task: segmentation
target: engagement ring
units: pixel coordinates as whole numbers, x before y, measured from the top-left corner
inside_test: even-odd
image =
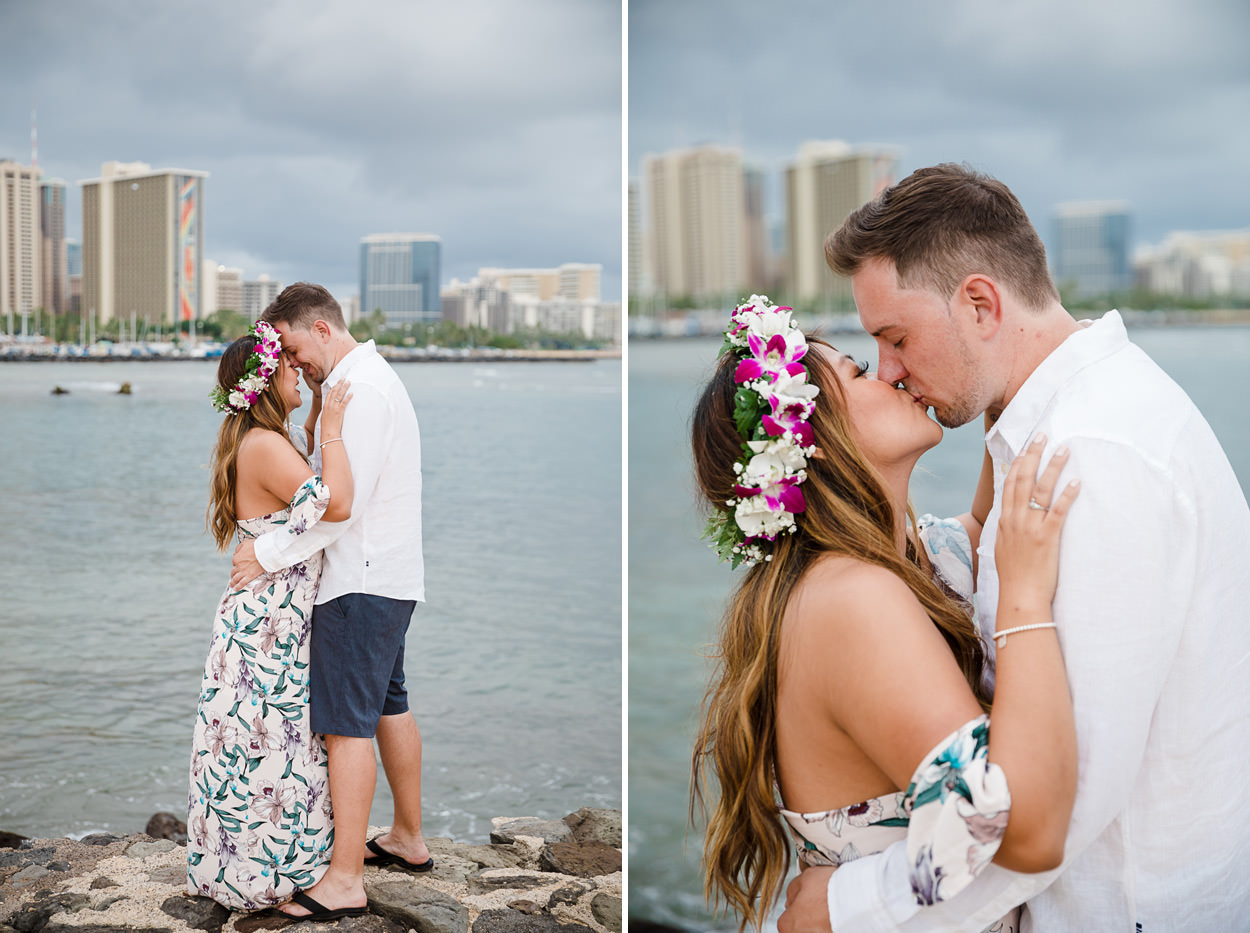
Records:
[[[1039,504],[1035,498],[1030,498],[1028,504],[1028,508],[1036,510],[1049,511],[1048,508]]]

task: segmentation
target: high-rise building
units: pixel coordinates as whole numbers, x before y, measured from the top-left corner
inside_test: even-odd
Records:
[[[645,251],[641,224],[640,203],[640,194],[638,184],[632,180],[628,183],[627,196],[627,269],[628,295],[636,298],[651,290],[648,282],[649,276],[644,265]]]
[[[1122,201],[1066,202],[1057,206],[1054,221],[1054,240],[1051,255],[1053,277],[1059,288],[1067,295],[1082,297],[1105,295],[1130,288],[1134,282],[1130,256],[1130,205]]]
[[[479,268],[478,278],[484,282],[489,282],[514,297],[532,297],[543,301],[560,298],[578,301],[586,300],[599,301],[601,296],[600,292],[601,264],[566,263],[554,268]]]
[[[147,164],[110,162],[103,164],[100,178],[83,181],[83,308],[104,323],[117,316],[137,315],[140,321],[178,323],[199,319],[206,311],[202,308],[203,218],[205,172],[180,169],[151,170]]]
[[[214,283],[211,288],[211,293],[216,300],[211,307],[211,311],[226,310],[233,311],[241,314],[243,310],[243,296],[242,273],[241,268],[218,265],[213,272]],[[210,290],[206,288],[206,296]]]
[[[741,153],[737,149],[708,145],[643,158],[644,206],[648,234],[649,266],[655,291],[671,299],[681,295],[696,300],[735,299],[748,284],[749,268],[746,241],[745,187]]]
[[[40,232],[40,189],[38,169],[9,160],[0,161],[0,315],[11,322],[13,316],[29,315],[43,305],[42,286],[42,246]]]
[[[271,279],[268,275],[262,274],[255,280],[245,280],[241,282],[242,292],[242,299],[240,311],[252,321],[256,321],[267,307],[277,296],[282,288],[282,283]]]
[[[441,315],[440,288],[441,237],[430,234],[373,234],[360,240],[360,281],[361,313],[366,318],[377,310],[383,311],[387,327],[440,320]]]
[[[65,232],[65,209],[66,183],[60,179],[43,179],[41,185],[40,222],[42,239],[41,248],[43,304],[46,310],[56,315],[64,314],[68,308],[68,271]]]
[[[849,281],[833,274],[824,260],[824,242],[829,233],[837,229],[851,212],[866,203],[895,181],[899,156],[893,149],[878,147],[853,147],[842,141],[804,141],[794,163],[788,166],[785,173],[787,250],[786,294],[790,301],[820,301],[849,308],[852,301]]]

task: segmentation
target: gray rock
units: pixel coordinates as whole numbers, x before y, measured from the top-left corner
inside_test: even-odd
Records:
[[[187,840],[187,830],[186,823],[173,814],[166,812],[158,812],[149,819],[145,829],[146,834],[156,839],[168,839],[173,841],[177,844],[185,844]]]
[[[125,855],[131,858],[139,859],[175,849],[176,845],[172,840],[163,839],[154,841],[138,841],[129,846],[125,851]]]
[[[29,865],[16,873],[9,879],[9,883],[15,887],[20,887],[31,883],[49,874],[48,869],[40,865]]]
[[[45,864],[55,856],[56,849],[51,846],[28,849],[20,849],[0,851],[0,868]]]
[[[570,883],[557,888],[551,895],[549,902],[550,907],[566,905],[570,906],[575,904],[592,888],[578,884]]]
[[[90,890],[95,890],[112,887],[119,887],[118,883],[106,877],[102,876],[93,880],[90,886]]]
[[[515,910],[505,908],[486,910],[481,912],[473,924],[472,933],[575,933],[580,930],[592,933],[592,928],[582,924],[559,922],[552,914],[544,913],[531,915]]]
[[[185,888],[187,877],[187,870],[185,865],[176,867],[160,869],[149,873],[148,880],[155,883],[171,885],[181,888]]]
[[[439,855],[456,857],[475,863],[482,868],[498,868],[515,867],[521,864],[524,855],[508,844],[489,845],[475,844],[452,844],[442,846],[428,845],[435,857],[437,867]]]
[[[613,933],[621,933],[622,927],[622,899],[601,892],[595,895],[591,902],[592,914],[597,921]]]
[[[206,897],[194,897],[187,895],[176,895],[167,898],[160,904],[160,909],[163,913],[185,922],[193,929],[210,931],[210,933],[217,933],[230,916],[230,910],[222,905]]]
[[[29,838],[19,834],[6,831],[0,831],[0,848],[8,848],[15,849],[20,847],[22,843]]]
[[[523,898],[512,900],[507,903],[508,908],[528,914],[537,914],[543,912],[543,907],[533,900]]]
[[[36,933],[47,926],[51,917],[58,912],[77,912],[89,904],[89,897],[81,894],[64,894],[33,902],[9,919],[9,924],[20,933]]]
[[[498,844],[513,843],[518,836],[540,837],[546,843],[562,842],[572,838],[572,829],[562,820],[542,820],[531,817],[508,819],[499,818],[492,820],[493,827],[490,836],[490,842]]]
[[[69,871],[72,867],[69,862],[61,860],[49,861],[46,866],[49,871],[58,872],[62,872]]]
[[[355,917],[343,918],[331,923],[310,921],[292,923],[280,919],[278,927],[265,927],[269,929],[283,929],[285,933],[324,933],[328,929],[338,933],[407,933],[403,926],[387,918],[370,914]],[[235,930],[239,929],[236,921]]]
[[[79,840],[82,844],[96,846],[106,846],[121,841],[123,837],[108,833],[101,832],[90,834]]]
[[[618,848],[622,848],[622,815],[620,810],[584,807],[566,816],[562,820],[571,828],[573,835],[573,841],[580,842],[596,841]]]
[[[551,883],[553,879],[546,877],[539,873],[527,872],[516,869],[486,869],[469,876],[467,882],[470,894],[482,894],[505,889],[516,889],[525,890]]]
[[[398,924],[405,930],[415,930],[419,933],[467,933],[469,926],[469,910],[454,898],[414,882],[391,880],[365,884],[370,911]]]
[[[578,877],[593,877],[610,874],[622,870],[622,854],[620,850],[600,842],[580,843],[555,843],[545,846],[539,858],[539,867],[545,870]]]

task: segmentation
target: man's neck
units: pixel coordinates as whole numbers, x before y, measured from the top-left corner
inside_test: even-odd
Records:
[[[1056,301],[1041,313],[1020,312],[1017,321],[1019,332],[1014,335],[1010,366],[1005,383],[1005,389],[1000,403],[991,407],[1000,411],[1008,405],[1020,388],[1038,367],[1065,341],[1079,329],[1079,323]]]
[[[331,348],[333,352],[333,362],[330,369],[331,373],[350,352],[360,345],[350,334],[344,334],[340,335],[336,334],[333,339],[331,344]]]

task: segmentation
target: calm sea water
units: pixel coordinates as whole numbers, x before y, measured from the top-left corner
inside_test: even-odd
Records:
[[[41,836],[141,831],[153,811],[184,811],[192,722],[214,609],[228,576],[229,558],[216,552],[204,529],[209,457],[220,417],[206,399],[216,371],[211,362],[4,363],[0,373],[0,829]],[[418,606],[407,641],[407,684],[424,740],[423,796],[426,832],[484,842],[493,816],[524,815],[557,818],[581,806],[621,807],[621,362],[586,363],[397,364],[414,403],[422,431],[427,602]],[[390,796],[381,778],[372,820],[390,822]],[[116,394],[123,380],[134,386],[130,397]],[[51,396],[58,383],[71,394]]]
[[[687,798],[691,748],[698,708],[710,669],[703,656],[712,640],[734,578],[699,538],[702,524],[695,511],[688,438],[689,417],[697,391],[710,372],[721,343],[719,339],[660,342],[632,341],[629,350],[629,595],[629,909],[631,917],[687,928],[737,930],[736,918],[713,918],[705,905],[698,868],[702,839],[687,827]],[[1250,421],[1247,417],[1244,387],[1250,379],[1250,327],[1135,330],[1130,335],[1192,396],[1220,439],[1245,491],[1250,489]],[[952,516],[967,509],[981,462],[981,430],[974,424],[947,433],[942,444],[924,456],[913,478],[912,497],[917,510]],[[834,339],[838,348],[876,364],[871,339],[860,335]]]

